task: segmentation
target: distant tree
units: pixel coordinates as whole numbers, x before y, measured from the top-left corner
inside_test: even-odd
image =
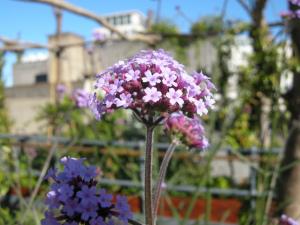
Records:
[[[177,26],[171,22],[170,22],[166,20],[153,24],[150,28],[150,32],[154,33],[163,34],[179,34],[179,30]]]
[[[176,25],[171,22],[167,20],[163,20],[159,22],[152,25],[149,30],[150,32],[158,34],[162,36],[163,37],[161,42],[157,43],[156,42],[155,48],[163,48],[169,51],[174,53],[174,57],[178,60],[182,62],[183,64],[187,64],[187,61],[185,49],[186,47],[189,43],[181,36],[180,31]]]
[[[207,17],[202,17],[199,21],[193,24],[191,28],[191,32],[194,36],[195,35],[206,37],[209,35],[217,35],[221,33],[224,29],[225,28],[223,20],[220,16],[205,16]]]
[[[294,75],[293,80],[293,85],[290,91],[286,94],[286,99],[288,103],[288,108],[291,114],[290,127],[289,131],[290,131],[288,138],[286,142],[285,151],[284,157],[282,163],[282,168],[286,168],[282,173],[279,182],[279,200],[284,206],[284,211],[287,215],[296,219],[300,223],[300,196],[299,192],[300,188],[300,163],[299,165],[300,157],[300,40],[300,18],[295,17],[288,21],[289,30],[291,38],[293,51],[294,65],[292,68],[292,71]],[[291,12],[296,12],[300,7],[294,6],[290,0],[289,5]]]
[[[249,36],[251,42],[253,53],[249,59],[249,65],[241,71],[240,82],[241,88],[247,88],[249,91],[246,102],[247,100],[250,104],[251,108],[251,114],[250,123],[252,124],[252,128],[256,129],[259,133],[260,142],[261,148],[269,148],[271,145],[271,120],[278,111],[278,98],[280,97],[279,80],[280,82],[281,69],[278,62],[279,62],[278,48],[270,31],[270,28],[266,22],[264,15],[268,0],[253,0],[248,4],[243,0],[238,0],[244,8],[250,17]]]

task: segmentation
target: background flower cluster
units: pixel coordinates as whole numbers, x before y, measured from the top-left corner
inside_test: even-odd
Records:
[[[58,174],[55,169],[50,169],[46,177],[47,179],[51,179],[55,182],[51,186],[51,190],[47,193],[46,202],[49,208],[45,215],[45,219],[42,220],[42,225],[77,225],[81,224],[100,225],[113,225],[117,219],[123,223],[121,224],[127,224],[128,220],[132,218],[132,213],[128,204],[126,197],[118,195],[115,201],[113,201],[113,196],[104,189],[99,189],[96,187],[97,183],[96,179],[97,171],[94,166],[85,166],[83,163],[84,159],[79,159],[67,157],[63,157],[60,162],[64,165],[64,170]]]

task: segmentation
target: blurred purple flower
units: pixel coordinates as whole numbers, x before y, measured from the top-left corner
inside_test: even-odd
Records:
[[[81,219],[85,221],[89,221],[89,219],[93,219],[93,218],[97,217],[97,206],[94,204],[80,204],[78,209],[78,212],[82,213],[81,214]]]
[[[85,205],[96,204],[97,202],[96,191],[96,187],[90,187],[90,188],[87,186],[83,186],[79,192],[77,192],[76,196],[81,199],[81,203]]]
[[[300,19],[300,9],[297,9],[298,8],[296,7],[300,7],[300,0],[289,0],[289,2],[293,4],[293,5],[297,8],[293,10],[282,11],[280,14],[280,15],[282,18],[291,19]]]
[[[66,222],[62,224],[64,225],[79,225],[77,222],[73,221],[71,222]]]
[[[59,96],[59,97],[63,97],[66,92],[66,86],[62,84],[58,84],[56,87],[56,91]]]
[[[73,93],[73,99],[74,99],[77,106],[77,107],[82,108],[87,108],[89,105],[90,95],[89,93],[82,89],[76,89]]]
[[[132,215],[126,197],[117,196],[117,204],[112,204],[112,195],[107,193],[104,189],[97,190],[96,186],[97,184],[96,177],[98,173],[96,167],[84,165],[84,159],[79,159],[67,157],[63,157],[60,161],[64,166],[64,170],[58,173],[55,169],[50,169],[47,176],[53,178],[54,182],[51,186],[51,190],[47,193],[46,202],[50,211],[46,212],[45,217],[42,221],[42,225],[58,225],[65,224],[69,225],[88,224],[104,224],[113,225],[114,223],[111,217],[116,217],[120,220],[122,220],[122,224],[127,224],[128,220]],[[54,218],[54,213],[57,214]]]
[[[102,217],[100,216],[96,218],[95,218],[90,221],[90,225],[107,225],[104,221]]]
[[[122,196],[118,195],[116,199],[116,203],[115,207],[118,211],[119,214],[118,217],[124,224],[128,224],[128,219],[132,219],[133,217],[133,215],[128,204],[127,198],[124,196]]]
[[[78,208],[79,204],[79,203],[78,199],[74,198],[75,199],[68,199],[65,203],[63,207],[62,211],[66,213],[66,215],[72,217],[75,213]]]
[[[61,225],[55,218],[52,213],[48,212],[45,213],[45,218],[41,221],[41,225]]]
[[[94,30],[92,34],[94,40],[96,41],[100,41],[101,42],[106,40],[106,35],[100,31],[98,30]]]
[[[283,214],[280,219],[279,221],[279,225],[299,225],[299,223],[295,220],[294,219],[289,217],[284,214]]]
[[[49,208],[52,209],[59,208],[60,204],[58,197],[58,193],[56,191],[52,190],[51,191],[47,193],[46,197],[45,204],[48,205]]]
[[[292,18],[294,15],[292,11],[282,11],[280,14],[281,17],[284,18]]]
[[[73,196],[74,192],[73,191],[73,187],[68,184],[62,184],[58,189],[59,195],[58,199],[63,202],[66,202],[69,198]]]
[[[56,175],[57,171],[56,168],[49,168],[46,175],[45,175],[44,179],[47,180],[51,178],[54,180],[56,179]]]
[[[106,208],[111,206],[112,205],[111,200],[112,202],[112,195],[105,192],[107,191],[104,189],[100,189],[99,194],[98,200],[101,206],[101,207]]]
[[[86,181],[92,180],[92,179],[96,178],[97,174],[96,167],[94,166],[89,166],[87,167],[83,167],[81,171],[81,174],[80,174],[83,180]]]
[[[291,3],[300,7],[300,0],[289,0]]]

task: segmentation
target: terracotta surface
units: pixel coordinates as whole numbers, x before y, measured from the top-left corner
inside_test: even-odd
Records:
[[[219,222],[235,223],[238,222],[238,214],[241,207],[241,201],[234,199],[211,199],[211,206],[210,221]],[[162,199],[159,211],[159,215],[166,216],[173,216],[172,208],[176,208],[179,215],[183,218],[185,217],[190,206],[192,200],[190,198],[178,197],[167,198],[169,199],[164,198]],[[197,199],[189,217],[191,219],[198,219],[203,217],[205,213],[206,208],[206,200],[202,199]]]
[[[238,221],[238,217],[239,211],[241,207],[241,202],[236,199],[211,199],[211,206],[210,221],[216,222],[237,223]],[[162,198],[159,210],[159,215],[166,217],[176,217],[176,212],[181,218],[185,217],[192,200],[191,198],[181,197],[171,197],[167,198]],[[203,199],[197,199],[189,217],[191,219],[200,219],[204,217],[205,211],[206,201]],[[129,203],[133,212],[141,213],[141,205],[142,203],[140,198],[135,196],[130,196],[132,197],[128,197]]]

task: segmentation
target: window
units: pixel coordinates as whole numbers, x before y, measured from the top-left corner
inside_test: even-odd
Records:
[[[113,25],[117,25],[117,18],[115,17],[113,17]]]
[[[131,15],[128,15],[127,18],[128,24],[132,23],[131,22]]]
[[[123,21],[124,19],[124,24],[129,24],[130,22],[130,15],[128,15],[124,16],[124,17]]]
[[[116,18],[116,25],[121,25],[122,24],[121,21],[121,17],[119,16],[117,17]]]
[[[48,79],[47,78],[47,74],[39,74],[35,76],[35,83],[47,83]]]

